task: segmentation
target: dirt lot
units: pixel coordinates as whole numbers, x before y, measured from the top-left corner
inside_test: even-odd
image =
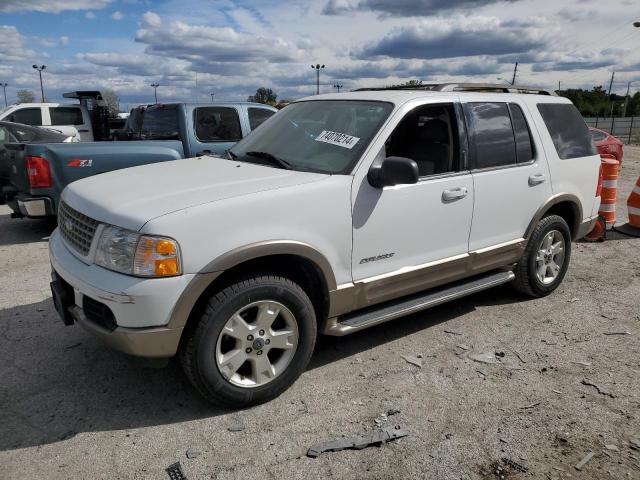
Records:
[[[13,479],[60,478],[167,478],[164,468],[179,460],[188,478],[302,478],[396,478],[463,479],[496,478],[496,465],[500,465],[506,478],[569,478],[602,479],[640,478],[640,450],[631,449],[629,439],[640,432],[640,240],[615,234],[605,243],[574,243],[572,264],[564,284],[551,297],[535,300],[522,299],[505,286],[348,337],[322,339],[307,372],[282,397],[256,408],[234,412],[215,410],[203,402],[183,377],[176,362],[161,370],[141,361],[108,350],[77,327],[64,327],[53,310],[48,284],[47,237],[52,227],[42,222],[10,219],[6,206],[0,209],[0,477]],[[314,460],[305,456],[308,447],[318,441],[367,432],[377,425],[404,424],[411,435],[378,448],[324,454]],[[624,202],[640,171],[640,147],[626,147],[618,213],[625,220]],[[477,363],[469,354],[504,352],[495,364]],[[596,454],[580,472],[573,468],[589,451]],[[401,355],[422,355],[422,368],[408,363]],[[528,469],[525,473],[506,465],[504,457]],[[201,452],[193,459],[185,455],[189,448]]]

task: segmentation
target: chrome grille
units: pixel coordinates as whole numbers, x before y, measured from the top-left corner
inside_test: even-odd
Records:
[[[82,214],[69,206],[64,202],[60,202],[58,213],[58,225],[60,233],[67,243],[83,256],[87,256],[90,250],[94,235],[99,222],[87,216]]]

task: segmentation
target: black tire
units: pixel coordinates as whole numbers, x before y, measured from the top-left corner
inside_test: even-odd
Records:
[[[527,295],[535,298],[545,296],[554,291],[561,283],[565,275],[569,265],[571,256],[571,235],[569,227],[564,219],[557,215],[548,215],[541,220],[533,231],[521,260],[517,265],[514,271],[516,277],[513,284],[517,290]],[[536,257],[538,249],[544,237],[553,230],[556,230],[562,234],[565,244],[564,260],[559,273],[553,282],[548,284],[543,284],[538,278],[536,274]]]
[[[184,340],[179,354],[184,371],[193,385],[209,402],[225,408],[242,408],[266,402],[276,397],[289,388],[306,369],[314,349],[317,332],[317,325],[314,307],[308,296],[301,287],[287,278],[276,276],[257,276],[236,282],[211,297],[197,326],[187,333],[188,337]],[[286,306],[293,314],[298,327],[298,345],[291,361],[282,373],[264,385],[251,388],[245,388],[234,385],[223,376],[218,367],[215,358],[217,340],[224,326],[234,313],[243,307],[259,300],[271,300],[279,302]]]

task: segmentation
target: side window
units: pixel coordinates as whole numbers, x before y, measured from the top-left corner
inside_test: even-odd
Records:
[[[553,142],[559,158],[563,159],[567,159],[597,155],[596,150],[587,126],[576,107],[572,104],[550,103],[548,104],[538,104],[538,109],[545,123]]]
[[[250,129],[253,130],[263,123],[266,120],[272,116],[275,112],[264,108],[260,108],[250,107],[248,110],[248,114]]]
[[[509,106],[515,139],[516,145],[516,157],[518,163],[525,163],[534,159],[534,150],[529,128],[525,117],[520,107],[516,104],[510,102]]]
[[[12,122],[35,126],[42,126],[42,114],[40,108],[24,108],[15,111],[9,116],[8,120]]]
[[[407,114],[398,125],[385,143],[386,156],[399,156],[413,159],[418,165],[420,177],[457,171],[459,155],[457,125],[453,104],[440,104],[438,105],[428,105],[416,108]]]
[[[48,110],[50,111],[51,123],[52,126],[70,125],[83,125],[84,123],[82,112],[80,108],[72,107],[52,107]]]
[[[7,131],[4,127],[0,127],[0,144],[4,144],[5,142],[9,141],[9,136]]]
[[[516,145],[508,107],[506,103],[486,103],[469,103],[465,106],[470,134],[470,149],[475,162],[474,167],[478,169],[492,167],[512,165],[516,163]]]
[[[199,107],[194,110],[194,120],[196,137],[201,141],[205,142],[228,141],[237,141],[241,139],[242,135],[239,117],[236,109],[229,107]]]

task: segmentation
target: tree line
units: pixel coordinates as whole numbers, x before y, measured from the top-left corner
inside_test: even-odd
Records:
[[[579,110],[583,116],[589,117],[594,116],[606,117],[613,116],[633,116],[640,115],[640,92],[637,92],[626,99],[624,95],[620,95],[613,93],[609,96],[607,92],[602,86],[595,86],[592,90],[576,89],[570,89],[557,91],[558,95],[569,98]],[[627,105],[625,113],[625,101]]]

